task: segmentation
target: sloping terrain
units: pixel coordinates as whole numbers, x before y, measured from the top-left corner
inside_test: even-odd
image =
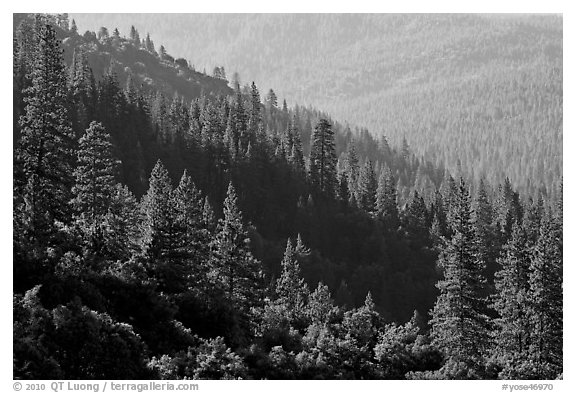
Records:
[[[125,37],[115,36],[112,29],[103,37],[98,37],[95,32],[89,31],[83,33],[72,31],[67,28],[57,30],[57,37],[61,40],[64,51],[64,59],[67,64],[71,64],[75,51],[80,50],[85,54],[96,79],[101,79],[102,75],[111,70],[115,73],[120,84],[124,85],[130,74],[134,82],[142,92],[154,92],[158,89],[171,96],[175,93],[186,98],[188,101],[199,97],[203,91],[208,95],[229,94],[233,93],[226,80],[211,77],[196,71],[188,65],[187,61],[181,58],[174,59],[171,55],[160,56],[156,51],[147,50],[144,46],[137,45]],[[14,32],[23,20],[31,17],[26,14],[14,14],[13,21]]]
[[[170,51],[190,59],[197,69],[211,70],[215,66],[224,66],[229,76],[238,70],[242,82],[255,81],[263,88],[273,87],[280,98],[285,96],[289,103],[311,104],[330,113],[338,120],[369,128],[372,133],[385,133],[392,144],[398,146],[404,136],[417,153],[455,172],[461,171],[477,178],[483,175],[493,182],[501,182],[507,175],[514,185],[532,194],[543,189],[550,192],[557,188],[562,174],[562,17],[554,15],[398,15],[265,14],[261,15],[161,15],[147,14],[129,15],[115,14],[83,15],[71,14],[81,29],[97,29],[102,25],[128,32],[131,25],[150,34]]]

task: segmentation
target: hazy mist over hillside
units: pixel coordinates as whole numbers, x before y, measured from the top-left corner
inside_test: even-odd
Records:
[[[562,17],[557,15],[411,14],[107,14],[91,15],[71,14],[81,30],[118,27],[125,35],[133,24],[144,34],[148,31],[158,45],[163,44],[169,53],[189,60],[197,69],[211,74],[214,66],[225,66],[229,79],[236,70],[242,84],[254,81],[264,91],[273,88],[280,100],[285,98],[290,106],[296,104],[311,105],[352,126],[367,127],[373,133],[386,135],[393,146],[400,146],[404,137],[414,151],[431,161],[455,172],[461,171],[477,179],[482,175],[494,181],[502,181],[507,175],[516,186],[526,189],[543,187],[553,189],[553,179],[561,176],[562,144],[562,116],[558,114],[562,104]],[[535,99],[533,92],[541,87],[550,93]],[[526,172],[536,179],[546,177],[547,181],[528,182]],[[518,149],[527,151],[523,160],[515,156]],[[537,143],[542,153],[529,153]],[[498,145],[498,151],[492,152],[491,145]],[[499,142],[503,133],[510,137]],[[455,147],[445,150],[446,143]]]

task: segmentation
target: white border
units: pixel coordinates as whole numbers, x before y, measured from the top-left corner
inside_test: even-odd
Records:
[[[485,0],[473,4],[460,0],[402,1],[398,2],[370,0],[312,2],[303,0],[275,1],[251,0],[247,1],[221,0],[214,2],[123,2],[107,0],[84,2],[70,0],[54,2],[33,0],[22,3],[2,3],[1,19],[3,48],[6,54],[2,59],[2,71],[0,75],[6,93],[2,95],[2,124],[3,136],[0,169],[1,200],[0,219],[0,248],[6,256],[2,261],[2,278],[0,305],[3,316],[1,326],[2,353],[0,367],[1,372],[0,391],[12,392],[12,300],[12,114],[12,98],[7,87],[12,85],[12,12],[155,12],[162,13],[185,12],[369,12],[405,12],[434,13],[438,12],[495,13],[562,13],[564,20],[564,71],[564,97],[565,107],[572,109],[564,113],[564,147],[575,147],[574,140],[575,124],[572,110],[576,108],[573,95],[575,66],[574,61],[574,24],[576,20],[568,1],[549,0],[545,1],[509,1]],[[338,391],[349,391],[359,388],[369,391],[381,391],[386,388],[396,392],[407,391],[486,392],[501,391],[501,381],[452,381],[448,382],[436,381],[264,381],[199,381],[200,391],[269,391],[275,389],[313,391],[328,389]],[[565,292],[564,381],[554,381],[554,391],[575,391],[573,351],[575,347],[574,298],[573,284],[575,253],[570,240],[574,239],[574,225],[575,211],[571,198],[574,194],[574,179],[571,170],[575,168],[571,149],[565,149],[564,160],[565,227],[564,232],[566,240],[564,280],[569,284],[564,286]]]

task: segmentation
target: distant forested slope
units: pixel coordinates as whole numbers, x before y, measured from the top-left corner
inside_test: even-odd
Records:
[[[562,173],[562,17],[553,15],[327,15],[193,15],[115,14],[83,15],[71,14],[81,29],[118,26],[124,35],[133,24],[141,31],[148,31],[169,50],[189,58],[197,69],[212,72],[214,66],[224,66],[230,76],[237,70],[243,82],[254,80],[262,87],[272,87],[290,103],[311,104],[334,115],[335,119],[385,134],[393,145],[399,146],[404,136],[417,153],[437,164],[441,163],[454,172],[461,171],[478,179],[483,173],[490,181],[501,182],[507,175],[520,190],[534,194],[543,187],[549,192],[558,187]]]

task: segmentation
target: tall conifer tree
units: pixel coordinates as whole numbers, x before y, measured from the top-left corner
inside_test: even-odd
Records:
[[[254,258],[250,250],[248,234],[242,222],[242,215],[239,209],[235,188],[230,182],[224,204],[224,217],[219,221],[217,233],[211,244],[213,265],[217,280],[221,285],[229,300],[244,313],[248,313],[251,307],[259,306],[262,302],[263,278],[260,262]]]
[[[376,193],[376,214],[384,223],[389,230],[394,230],[398,228],[399,222],[399,217],[397,203],[396,182],[390,169],[387,166],[385,170],[381,171],[378,181],[378,187]]]
[[[523,375],[521,364],[528,358],[530,338],[530,325],[528,315],[530,290],[529,281],[530,253],[527,247],[527,237],[525,232],[519,225],[514,224],[511,238],[504,248],[505,253],[498,261],[502,268],[495,275],[495,283],[496,293],[493,297],[493,308],[498,312],[499,316],[496,320],[497,330],[494,335],[495,341],[495,356],[503,369],[499,377],[507,379],[522,379],[530,375]]]
[[[72,190],[74,197],[72,201],[76,219],[80,228],[86,237],[93,251],[96,251],[102,247],[104,218],[110,209],[116,185],[115,175],[118,173],[119,161],[114,158],[112,151],[113,147],[108,134],[101,124],[93,121],[79,142],[78,159],[78,165],[74,171],[75,184]]]
[[[562,225],[553,217],[546,217],[541,225],[539,238],[535,246],[531,260],[529,277],[530,291],[530,300],[529,315],[531,327],[530,351],[529,364],[536,378],[554,379],[562,372],[563,354],[563,269]]]
[[[376,196],[378,184],[371,161],[367,160],[362,167],[358,178],[357,195],[357,200],[359,207],[369,213],[374,212],[376,207]]]
[[[203,222],[203,199],[185,170],[178,186],[174,191],[172,196],[175,213],[175,224],[178,235],[176,247],[180,250],[187,266],[187,272],[190,282],[201,288],[207,274],[209,254],[209,246],[210,234]]]
[[[71,217],[69,204],[73,180],[72,171],[74,160],[73,150],[74,142],[71,126],[66,110],[67,106],[66,75],[61,49],[54,30],[48,23],[39,28],[39,45],[34,64],[30,74],[32,85],[26,92],[26,106],[25,113],[20,120],[22,132],[18,154],[27,183],[22,193],[25,205],[24,212],[24,221],[31,237],[40,237],[44,234],[55,231],[55,221],[67,223]]]
[[[289,153],[288,160],[295,172],[299,175],[305,175],[305,163],[304,159],[302,143],[301,138],[300,131],[297,124],[297,119],[293,118],[290,122],[288,131],[290,135],[292,140],[292,144],[291,149]]]
[[[326,195],[330,196],[334,195],[336,188],[337,181],[336,170],[337,159],[335,151],[334,132],[330,123],[325,119],[320,119],[314,130],[311,147],[309,176],[312,184],[318,191]]]
[[[489,199],[484,180],[481,179],[478,187],[477,196],[474,202],[474,212],[473,217],[477,257],[482,260],[487,268],[487,273],[490,283],[496,268],[496,259],[500,252],[500,246],[498,240],[497,227],[494,221],[494,210]]]
[[[436,284],[440,292],[433,310],[431,322],[433,343],[444,352],[446,359],[446,370],[448,378],[477,378],[483,375],[484,358],[487,348],[488,337],[486,309],[486,302],[482,295],[482,289],[485,281],[482,275],[484,267],[476,257],[476,251],[474,245],[474,230],[471,218],[472,214],[469,195],[465,182],[461,179],[455,199],[450,224],[454,233],[453,237],[441,254],[439,262],[443,270],[443,279]]]
[[[292,313],[297,313],[303,310],[304,304],[308,296],[309,292],[308,288],[304,280],[301,276],[300,266],[297,260],[297,255],[291,240],[288,239],[286,248],[283,259],[281,263],[282,268],[282,272],[280,277],[276,283],[275,291],[278,297],[279,303],[283,305]]]
[[[159,159],[150,175],[149,188],[141,203],[144,217],[143,230],[143,248],[148,265],[153,276],[157,281],[160,289],[169,293],[177,293],[186,290],[189,279],[188,273],[189,262],[180,246],[182,236],[177,225],[176,212],[172,195],[172,188],[170,176]]]
[[[104,242],[107,255],[116,259],[125,261],[132,257],[141,253],[141,235],[140,228],[142,224],[142,215],[136,198],[126,185],[116,184],[112,197],[110,207],[105,218],[105,223]]]

